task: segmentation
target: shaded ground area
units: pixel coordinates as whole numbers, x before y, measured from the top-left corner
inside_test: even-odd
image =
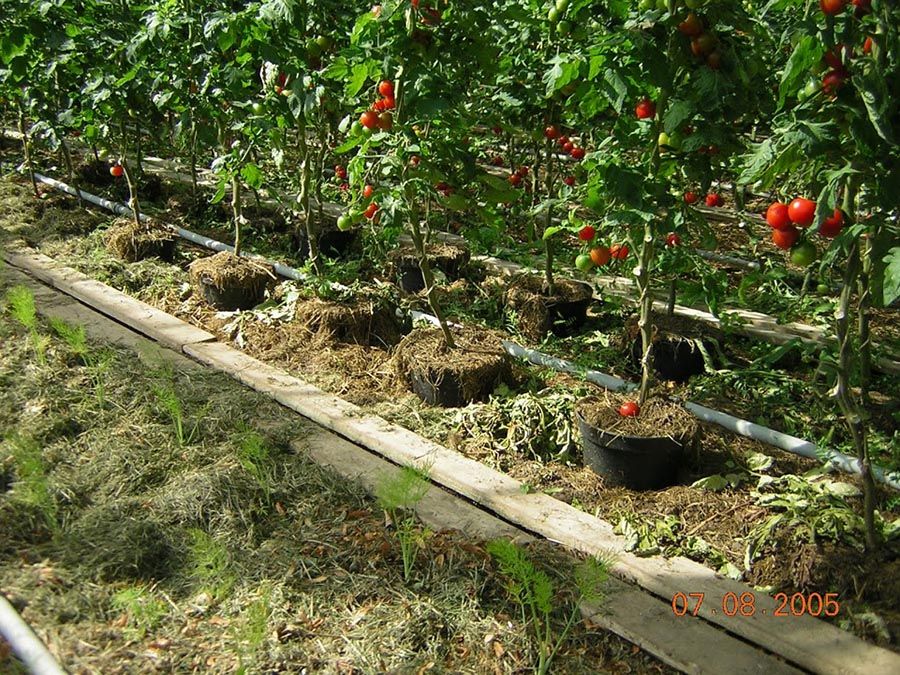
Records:
[[[166,361],[155,348],[135,352],[85,343],[61,326],[39,322],[31,334],[15,323],[13,298],[0,283],[0,430],[0,588],[72,673],[229,672],[316,672],[339,673],[404,672],[512,673],[530,669],[536,646],[483,545],[447,532],[429,532],[415,525],[419,549],[409,582],[405,582],[397,539],[373,499],[289,449],[288,440],[307,437],[313,430],[296,415],[219,374]],[[557,657],[555,673],[671,672],[624,641],[579,624]],[[560,622],[571,603],[572,561],[541,543],[530,554],[556,581]],[[0,672],[16,672],[18,668],[0,649]]]
[[[900,629],[899,590],[884,570],[894,570],[899,562],[895,543],[875,557],[861,553],[860,501],[853,478],[833,476],[811,481],[800,476],[816,469],[817,464],[705,425],[700,451],[687,460],[677,487],[646,494],[604,487],[600,478],[582,466],[570,415],[572,403],[589,390],[582,382],[554,373],[522,368],[517,371],[517,386],[500,391],[490,403],[447,412],[423,406],[400,384],[389,350],[329,340],[292,319],[290,296],[302,297],[303,289],[282,283],[277,304],[240,315],[213,312],[195,297],[183,269],[200,253],[184,246],[175,266],[149,261],[126,266],[103,251],[101,231],[82,237],[58,237],[51,230],[41,242],[41,249],[55,258],[217,334],[253,355],[273,363],[355,403],[507,473],[538,491],[544,491],[617,524],[637,552],[685,555],[771,591],[837,592],[843,604],[838,623],[870,639],[892,646]],[[884,522],[897,519],[898,500],[882,491],[879,506]],[[599,342],[593,346],[602,352],[612,346]],[[889,522],[883,525],[886,535],[896,531]],[[796,415],[809,415],[801,406]],[[762,389],[774,397],[778,390]]]

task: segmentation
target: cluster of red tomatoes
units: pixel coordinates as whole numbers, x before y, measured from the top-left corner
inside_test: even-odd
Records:
[[[394,86],[392,82],[388,80],[383,80],[379,84],[377,89],[382,98],[375,101],[370,109],[362,113],[359,120],[360,124],[366,129],[371,130],[380,129],[388,131],[392,128],[393,121],[393,117],[391,112],[396,106],[394,94]]]
[[[690,46],[692,54],[696,57],[703,60],[709,68],[716,70],[721,67],[721,54],[718,50],[718,40],[714,33],[706,31],[703,20],[693,12],[689,12],[687,16],[677,27],[682,34],[690,38]]]
[[[829,49],[824,56],[825,63],[830,68],[823,77],[821,85],[824,92],[828,95],[834,97],[845,84],[850,76],[847,64],[852,56],[852,49],[846,45],[840,44],[833,49]],[[847,5],[851,3],[846,0],[820,0],[820,6],[824,14],[831,16],[835,16],[843,12]],[[855,10],[855,15],[858,19],[871,12],[871,0],[851,0]],[[873,42],[869,36],[865,41],[863,47],[863,54],[871,53]]]
[[[768,208],[765,215],[767,224],[772,228],[772,240],[775,245],[784,250],[788,250],[795,246],[800,238],[800,228],[806,228],[814,224],[816,209],[816,202],[802,197],[797,197],[788,204],[777,202],[772,203]],[[823,221],[818,230],[819,234],[824,237],[833,238],[839,234],[844,224],[844,214],[839,208],[835,208],[832,215]]]
[[[584,159],[586,153],[584,149],[578,146],[566,135],[562,134],[559,128],[555,125],[548,125],[544,130],[544,136],[549,140],[556,140],[561,150],[576,160],[580,160]]]
[[[724,204],[724,200],[722,196],[715,192],[709,192],[704,199],[704,203],[709,207],[722,207]],[[689,190],[684,193],[683,198],[685,203],[689,205],[694,205],[699,201],[700,197],[698,193]]]
[[[522,165],[514,172],[509,175],[507,181],[514,187],[519,187],[521,184],[525,176],[527,176],[529,172],[529,167]]]
[[[629,250],[627,245],[618,243],[610,246],[600,245],[591,247],[587,254],[582,253],[576,257],[575,264],[577,269],[584,272],[590,271],[594,267],[601,267],[609,263],[611,259],[623,260],[628,256]],[[597,238],[597,229],[589,224],[579,229],[578,236],[579,240],[590,244]]]

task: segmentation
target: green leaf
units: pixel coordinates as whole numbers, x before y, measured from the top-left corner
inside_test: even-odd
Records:
[[[574,80],[578,75],[580,68],[580,59],[568,60],[574,57],[569,54],[559,54],[551,60],[552,67],[544,75],[543,80],[546,85],[546,94],[548,97]]]
[[[794,48],[782,74],[781,82],[779,88],[779,95],[778,108],[782,108],[788,97],[794,96],[805,84],[811,69],[820,62],[824,53],[824,48],[820,39],[812,36],[804,36]]]
[[[563,226],[550,226],[544,230],[542,239],[547,240],[559,232],[567,230],[567,228]]]
[[[345,96],[348,98],[354,98],[359,92],[363,86],[368,76],[368,68],[366,64],[355,64],[352,69],[351,74],[345,85]]]
[[[891,96],[883,76],[880,70],[873,68],[864,73],[862,77],[853,79],[858,83],[857,88],[866,108],[869,119],[879,136],[888,143],[895,144],[892,127],[890,121],[890,112]]]
[[[693,105],[686,101],[676,99],[670,103],[665,114],[664,126],[665,132],[670,134],[680,128],[685,121],[689,119],[693,111]]]
[[[723,475],[716,474],[698,480],[692,483],[690,487],[712,491],[720,491],[729,486],[729,482]]]
[[[900,295],[900,246],[893,247],[883,259],[883,261],[886,265],[884,272],[883,291],[884,305],[889,307]]]
[[[252,189],[258,189],[262,186],[263,178],[263,174],[259,167],[253,163],[249,163],[242,168],[241,172],[241,176]]]

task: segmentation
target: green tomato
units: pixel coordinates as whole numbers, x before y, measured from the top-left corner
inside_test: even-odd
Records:
[[[817,93],[821,87],[821,85],[817,79],[810,79],[804,87],[804,88],[799,91],[797,95],[798,101],[805,101]]]
[[[594,264],[589,254],[581,254],[576,257],[575,264],[577,269],[583,272],[588,272],[593,268]]]
[[[657,9],[661,10],[662,11],[667,11],[668,9],[668,0],[657,0]]]
[[[661,132],[658,137],[658,144],[661,150],[679,150],[681,147],[681,140],[680,135],[676,132],[669,134]]]
[[[655,6],[655,0],[640,0],[637,8],[641,11],[647,11],[651,9]]]
[[[349,230],[353,225],[353,218],[348,214],[342,214],[337,220],[337,226],[339,230],[344,231]]]
[[[569,0],[556,0],[555,4],[555,8],[558,12],[563,13],[565,12],[569,5]]]
[[[572,27],[570,22],[566,20],[562,20],[557,24],[556,31],[559,36],[567,36],[571,31]]]
[[[332,41],[330,37],[321,35],[317,37],[316,36],[315,41],[323,51],[328,50],[332,45]]]
[[[814,244],[808,241],[802,241],[794,246],[791,250],[790,255],[790,259],[793,264],[802,267],[807,267],[813,263],[817,257],[817,250]]]
[[[821,295],[829,295],[831,290],[828,285],[823,283],[818,283],[816,291]]]
[[[549,23],[553,24],[557,23],[561,17],[562,13],[555,7],[552,7],[549,11],[547,16]]]
[[[264,110],[264,106],[259,102],[255,102],[250,106],[254,114],[258,115],[262,114]]]

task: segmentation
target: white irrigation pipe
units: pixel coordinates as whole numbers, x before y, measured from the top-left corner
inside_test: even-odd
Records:
[[[76,190],[69,185],[35,172],[35,179],[60,191],[76,197],[80,195],[82,199],[119,215],[127,216],[132,214],[132,210],[126,205],[108,200],[80,190]],[[165,225],[179,236],[193,243],[211,250],[233,253],[234,247],[174,225],[167,224]],[[242,253],[241,256],[251,260],[256,260],[272,266],[276,273],[286,278],[298,281],[304,281],[308,279],[308,275],[292,267],[276,262],[270,261],[252,254]],[[151,220],[146,214],[138,214],[142,221]]]
[[[687,401],[685,407],[701,419],[717,424],[740,435],[769,444],[795,454],[815,459],[823,457],[834,466],[849,473],[861,473],[858,460],[837,452],[820,450],[815,444]],[[530,349],[509,341],[503,341],[504,349],[512,355],[538,365],[578,375],[595,384],[614,391],[631,391],[637,387],[633,384],[608,374],[584,368],[573,363]],[[196,244],[215,250],[233,251],[233,247],[178,227],[169,226],[180,236]],[[130,214],[131,210],[127,206],[80,191],[81,196],[87,201],[121,215]],[[262,260],[273,267],[277,273],[286,278],[302,281],[309,277],[296,269],[254,256],[248,258]],[[873,466],[873,476],[879,481],[900,491],[900,476],[890,475],[881,467]],[[76,190],[63,183],[36,173],[35,179],[70,195],[77,196]],[[436,325],[437,319],[430,315],[415,311],[411,313],[413,320],[424,320]]]
[[[66,671],[62,668],[44,644],[24,621],[4,596],[0,593],[0,633],[6,640],[14,652],[33,675],[66,675]]]

